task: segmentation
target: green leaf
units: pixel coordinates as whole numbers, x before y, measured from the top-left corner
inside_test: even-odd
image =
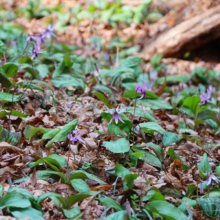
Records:
[[[173,148],[169,148],[167,152],[167,155],[170,155],[173,160],[177,159],[181,161],[182,165],[182,168],[185,169],[189,169],[189,165],[188,167],[186,164],[179,155],[175,152]]]
[[[197,188],[196,186],[192,185],[188,185],[187,188],[185,196],[190,198],[193,194],[194,192]]]
[[[136,95],[136,91],[134,90],[127,90],[123,93],[123,97],[126,98],[130,98],[135,99],[135,95],[137,99],[138,98],[141,97],[142,94],[141,93],[137,93],[137,97]],[[146,91],[145,94],[147,98],[156,99],[158,99],[158,96],[150,91]],[[143,84],[142,82],[141,84]]]
[[[124,153],[129,151],[130,149],[130,144],[128,140],[124,138],[121,138],[115,141],[107,142],[103,142],[104,147],[105,147],[109,150],[114,153]]]
[[[24,134],[25,138],[28,138],[30,140],[33,136],[34,135],[38,132],[42,132],[44,134],[48,132],[48,129],[46,128],[37,128],[30,125],[28,125],[25,127]]]
[[[203,160],[199,163],[197,164],[198,168],[202,173],[204,176],[209,176],[212,170],[212,166],[209,164],[207,155],[205,152],[203,155]]]
[[[137,66],[141,61],[142,63],[142,58],[141,58],[137,56],[130,56],[125,59],[121,60],[120,65],[120,67],[133,67]]]
[[[198,103],[200,102],[200,96],[191,96],[193,97],[189,97],[183,100],[183,106],[189,108],[194,114],[195,116],[197,112],[199,107]]]
[[[100,100],[107,105],[108,108],[113,108],[112,104],[110,102],[109,98],[106,97],[106,95],[100,92],[93,92],[94,95]]]
[[[16,208],[10,207],[9,210],[15,218],[19,219],[30,218],[32,220],[44,220],[44,218],[42,212],[38,210],[31,207],[25,208],[24,209],[20,208]]]
[[[137,117],[141,117],[145,119],[147,119],[151,121],[156,122],[156,121],[153,116],[149,113],[139,108],[135,108],[135,116]],[[128,113],[129,113],[133,115],[134,113],[134,107],[128,107],[125,112]]]
[[[157,189],[155,190],[154,190],[153,186],[152,189],[149,190],[146,196],[142,197],[142,201],[158,201],[158,200],[162,201],[166,201],[164,197]]]
[[[36,69],[37,69],[39,73],[39,77],[44,78],[50,73],[47,65],[45,64],[41,64],[37,65]]]
[[[39,196],[37,202],[37,204],[41,205],[41,204],[45,199],[49,198],[55,202],[55,204],[59,207],[60,205],[60,201],[64,207],[65,205],[66,207],[66,202],[64,197],[63,197],[59,194],[52,192],[49,192],[45,193]]]
[[[220,217],[220,199],[218,198],[211,197],[211,198],[202,199],[202,198],[197,199],[197,201],[202,211],[203,215],[206,215],[204,216],[214,219],[218,219],[216,218]]]
[[[159,191],[163,194],[161,195],[168,196],[175,198],[180,198],[178,199],[182,198],[182,193],[178,190],[174,188],[163,187],[163,188]]]
[[[107,220],[116,220],[114,219],[120,220],[124,220],[126,217],[126,212],[124,209],[123,211],[119,211],[110,215],[109,215],[103,219]]]
[[[198,83],[198,80],[204,84],[208,84],[209,82],[207,78],[207,76],[205,76],[206,71],[207,72],[206,68],[202,67],[197,67],[193,70],[192,71],[191,76],[191,80],[194,80],[195,77],[195,79]]]
[[[161,162],[163,162],[163,157],[162,150],[160,146],[155,144],[151,142],[147,143],[143,145],[139,146],[137,146],[141,148],[145,146],[149,146],[156,154]]]
[[[163,201],[154,201],[144,206],[146,207],[153,211],[153,212],[157,213],[162,216],[168,220],[188,220],[187,216],[183,214],[180,210],[173,205],[167,202]]]
[[[143,154],[143,158],[139,158],[142,159],[146,162],[153,166],[155,166],[161,168],[162,168],[162,165],[160,161],[156,156],[145,150],[142,150],[137,147],[133,146],[132,149],[133,150],[136,152],[144,153]]]
[[[159,54],[154,55],[150,60],[150,63],[153,68],[155,68],[159,66],[160,65],[160,61],[161,61],[163,55],[158,53]]]
[[[25,48],[27,44],[26,38],[27,40],[27,35],[24,33],[20,33],[17,38],[16,40],[17,44],[17,46],[18,56],[22,55]]]
[[[0,130],[0,142],[7,142],[12,145],[15,146],[16,146],[20,143],[21,137],[21,132],[9,132],[7,129],[3,128],[1,129]]]
[[[90,189],[86,182],[81,179],[73,179],[72,181],[71,179],[71,184],[74,189],[80,193],[83,192],[90,191]]]
[[[0,101],[3,102],[16,102],[20,100],[20,96],[18,95],[14,95],[9,93],[1,92],[0,93]]]
[[[2,87],[9,88],[11,87],[11,83],[4,71],[3,68],[0,67],[0,82],[2,86]]]
[[[86,192],[80,193],[74,195],[67,198],[67,209],[68,209],[77,202],[79,202],[91,196],[93,196],[98,194],[102,191],[90,191]]]
[[[52,139],[53,140],[51,140],[47,143],[46,147],[51,147],[52,143],[57,142],[65,141],[66,140],[69,133],[74,130],[77,124],[78,120],[76,119],[74,120],[63,127]]]
[[[7,76],[8,78],[13,76],[16,75],[18,69],[18,65],[14,63],[6,63],[2,68]]]
[[[2,184],[0,184],[0,196],[1,198],[4,192],[4,188]]]
[[[53,129],[49,131],[42,136],[42,139],[51,139],[62,129],[58,128],[57,129]]]
[[[93,87],[93,91],[99,91],[99,90],[103,92],[106,92],[110,97],[111,95],[111,89],[105,86],[101,85],[97,85]]]
[[[81,80],[83,79],[79,79],[67,74],[63,74],[61,75],[56,77],[51,80],[51,81],[55,87],[60,88],[62,88],[72,86],[76,88],[77,90],[79,87],[82,88],[83,90],[85,89],[85,85],[83,81]]]
[[[162,141],[164,146],[166,147],[174,143],[178,143],[182,138],[182,137],[174,133],[170,132],[165,132],[163,136],[163,137]]]
[[[137,99],[137,104],[140,105],[147,107],[151,107],[153,110],[164,109],[172,109],[172,107],[169,103],[164,100],[160,99],[140,99],[142,100]]]
[[[64,55],[64,65],[67,67],[72,67],[73,63],[71,60],[71,57],[68,55]]]
[[[52,87],[47,83],[43,81],[37,80],[31,80],[33,81],[28,81],[34,84],[41,84],[49,88],[52,92],[53,94],[54,92],[54,91]]]
[[[185,201],[191,206],[194,208],[194,206],[195,208],[197,204],[196,200],[193,200],[186,197],[185,197],[183,198],[182,199],[182,204],[178,207],[182,212],[187,213],[188,212],[184,204],[185,203],[186,205]],[[193,219],[192,217],[191,219]]]
[[[5,54],[7,52],[7,48],[3,42],[3,41],[0,40],[0,54]]]
[[[140,175],[136,174],[128,174],[124,177],[124,181],[126,181],[128,185],[128,189],[129,187],[130,189],[135,187],[134,182],[134,180]]]
[[[202,120],[211,119],[215,121],[217,120],[215,114],[215,112],[211,110],[207,109],[205,110],[204,110],[198,113],[198,117],[197,118],[198,120]]]
[[[63,72],[65,66],[64,59],[63,61],[59,63],[57,67],[53,73],[52,77],[54,78],[60,76]]]
[[[119,164],[118,163],[115,167],[115,172],[118,177],[124,178],[127,174],[131,174],[131,172],[127,169],[121,165]]]
[[[107,207],[109,207],[113,208],[117,211],[122,211],[122,209],[120,205],[114,200],[108,197],[103,197],[99,198],[96,198],[96,200],[100,201],[101,204]]]
[[[157,123],[155,122],[145,122],[147,123],[143,123],[139,124],[138,128],[140,126],[144,132],[145,131],[149,132],[152,131],[156,131],[163,135],[166,131]]]
[[[169,82],[180,82],[185,83],[189,81],[190,79],[190,77],[185,75],[170,75],[166,77],[166,81]],[[158,78],[155,82],[155,84],[159,84],[162,85],[164,83],[165,77],[162,77]]]
[[[0,118],[5,116],[8,115],[20,117],[26,118],[28,115],[29,114],[25,114],[15,110],[13,111],[0,111]]]
[[[66,159],[56,154],[53,154],[48,157],[45,157],[40,159],[34,163],[31,167],[32,169],[34,166],[38,166],[37,165],[42,163],[46,163],[51,166],[51,164],[53,164],[57,166],[59,168],[64,168],[62,167],[66,166],[67,162]],[[57,169],[55,170],[59,172],[59,169]]]
[[[94,175],[82,170],[76,170],[78,171],[73,171],[70,173],[70,177],[69,180],[76,179],[90,179],[94,180],[100,184],[106,184],[106,183]]]
[[[3,196],[0,201],[0,209],[11,207],[24,208],[31,206],[31,204],[29,200],[25,198],[24,197],[22,194],[11,192],[9,192]]]
[[[73,219],[75,217],[82,217],[80,216],[84,214],[82,213],[84,212],[80,213],[80,209],[79,206],[78,206],[74,207],[74,208],[69,210],[65,209],[63,209],[64,215],[68,218]],[[79,216],[77,215],[82,214]]]

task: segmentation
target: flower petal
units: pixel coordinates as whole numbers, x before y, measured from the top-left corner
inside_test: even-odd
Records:
[[[125,108],[121,110],[118,112],[120,114],[126,111],[127,108]]]
[[[113,115],[113,111],[111,110],[106,106],[104,107],[106,107],[108,112]]]
[[[122,123],[125,123],[120,117],[119,115],[118,118]]]
[[[145,86],[146,91],[148,86],[148,85],[146,81],[143,79],[144,84]]]
[[[112,123],[113,117],[112,117],[109,123],[108,124],[108,125]]]
[[[114,116],[115,122],[117,125],[118,123],[118,119],[121,118],[117,115]]]
[[[81,139],[81,137],[80,136],[82,135],[77,135],[79,136],[76,136],[76,140],[77,139],[84,144],[86,143]]]
[[[153,83],[152,81],[148,89],[149,91],[152,87]]]

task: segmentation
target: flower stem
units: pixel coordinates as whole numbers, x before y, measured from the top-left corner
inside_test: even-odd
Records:
[[[197,111],[196,115],[195,122],[197,121],[198,113],[199,113],[200,105],[198,105]],[[197,127],[196,125],[195,128]]]
[[[69,166],[70,168],[69,164],[70,152],[70,140],[68,145],[69,145],[68,157],[67,166],[66,180],[67,179],[68,181],[69,177]]]
[[[137,92],[135,94],[135,98],[134,109],[133,120],[134,122],[135,114],[136,106]],[[134,128],[134,124],[133,127],[133,146],[134,144],[134,133],[135,135]]]
[[[113,123],[111,123],[111,140],[112,142],[113,130]]]

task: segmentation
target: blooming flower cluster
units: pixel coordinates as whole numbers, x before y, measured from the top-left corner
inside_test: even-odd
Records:
[[[207,102],[211,97],[212,89],[212,85],[209,85],[208,89],[207,90],[207,95],[204,93],[200,95],[200,99],[202,103],[199,103],[199,105],[203,105],[208,103]]]
[[[119,107],[117,107],[115,111],[110,110],[108,107],[106,107],[108,112],[112,115],[112,119],[110,120],[109,125],[114,119],[115,121],[115,123],[118,124],[118,120],[120,120],[123,124],[124,122],[119,115],[120,114],[126,111],[126,108],[120,111],[119,112]]]
[[[152,82],[148,88],[148,84],[147,83],[144,79],[143,81],[145,86],[139,85],[141,84],[136,84],[136,89],[134,90],[138,93],[142,93],[142,94],[140,98],[141,99],[145,97],[146,97],[145,94],[145,92],[151,89],[152,85]]]
[[[68,134],[68,139],[76,144],[78,141],[82,142],[84,144],[86,143],[81,139],[81,135],[80,134],[79,135],[77,131],[73,131]]]
[[[32,58],[32,60],[36,57],[37,57],[38,52],[39,53],[43,53],[43,51],[40,51],[41,46],[42,42],[45,42],[47,37],[47,39],[50,38],[52,36],[56,37],[56,35],[52,32],[55,26],[52,26],[50,23],[47,28],[48,29],[42,29],[41,27],[41,29],[43,33],[41,34],[39,34],[29,35],[27,39],[27,42],[30,43],[33,41],[37,42],[36,43],[33,48],[31,52],[32,52],[31,60]]]
[[[217,177],[213,174],[210,174],[209,178],[207,179],[208,181],[207,185],[211,185],[209,184],[213,185],[216,183],[214,182],[219,183],[219,181]]]

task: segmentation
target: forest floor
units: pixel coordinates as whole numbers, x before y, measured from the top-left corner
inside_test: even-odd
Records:
[[[29,219],[33,220],[50,219],[170,219],[174,220],[203,219],[217,219],[220,215],[220,195],[219,186],[220,168],[219,164],[220,154],[220,120],[220,93],[219,86],[220,66],[216,60],[216,55],[210,54],[207,48],[195,51],[190,51],[180,58],[173,57],[163,58],[163,55],[155,52],[149,59],[143,51],[144,47],[153,39],[153,35],[160,35],[161,21],[172,9],[165,3],[145,1],[139,3],[132,1],[85,1],[45,1],[41,4],[35,1],[1,1],[0,17],[3,21],[0,25],[0,56],[1,60],[0,81],[0,219]],[[173,25],[172,20],[163,25]]]

